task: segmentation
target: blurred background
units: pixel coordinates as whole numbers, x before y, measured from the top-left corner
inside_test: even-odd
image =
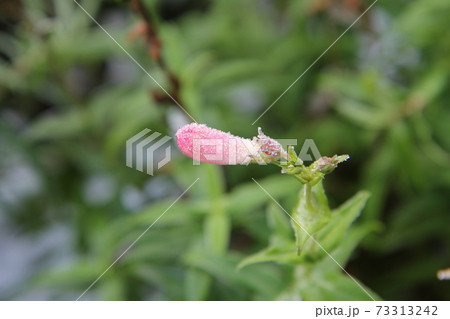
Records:
[[[74,300],[199,176],[200,180],[82,297],[89,300],[277,300],[292,283],[293,266],[270,263],[255,264],[238,271],[235,266],[247,256],[267,246],[271,230],[267,212],[278,209],[250,178],[255,178],[289,211],[294,206],[300,183],[271,166],[192,166],[192,160],[181,154],[172,139],[172,161],[151,176],[125,166],[125,141],[146,127],[172,137],[180,126],[192,121],[118,45],[72,0],[1,0],[0,11],[0,300]],[[140,0],[79,0],[80,5],[200,123],[245,137],[256,136],[258,125],[272,138],[313,138],[322,155],[348,154],[352,157],[324,180],[331,207],[336,207],[362,188],[372,192],[367,205],[357,222],[378,224],[378,228],[362,240],[345,269],[385,300],[450,300],[450,282],[436,280],[436,271],[450,266],[450,2],[446,0],[417,0],[379,1],[263,116],[253,125],[262,112],[373,3],[365,0],[226,0]],[[318,295],[316,299],[336,299],[340,296]]]

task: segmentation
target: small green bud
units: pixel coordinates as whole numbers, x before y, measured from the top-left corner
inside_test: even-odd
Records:
[[[314,171],[318,171],[324,174],[326,174],[330,173],[336,168],[339,163],[346,161],[349,157],[349,155],[335,155],[331,157],[322,157],[320,158],[310,165],[311,170]]]
[[[297,165],[302,165],[303,163],[303,161],[299,158],[298,158],[294,148],[291,144],[291,146],[288,146],[288,151],[287,151],[290,158],[290,162],[295,163]]]

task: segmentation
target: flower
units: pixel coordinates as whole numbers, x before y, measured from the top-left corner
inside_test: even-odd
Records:
[[[257,157],[256,161],[262,160],[264,162],[268,162],[277,161],[281,159],[289,159],[289,155],[283,148],[281,144],[275,140],[265,135],[260,127],[258,127],[258,136],[253,138],[252,142],[256,143],[259,147],[258,157]]]
[[[250,163],[256,163],[263,164],[278,160],[283,157],[287,157],[287,153],[283,149],[280,143],[263,134],[260,128],[258,128],[259,135],[251,140],[233,135],[216,129],[210,128],[203,124],[191,123],[180,128],[176,133],[176,137],[177,143],[182,153],[192,158],[196,161],[224,165],[247,165]]]

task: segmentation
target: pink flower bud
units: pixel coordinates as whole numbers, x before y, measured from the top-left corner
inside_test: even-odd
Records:
[[[258,147],[255,143],[248,139],[243,138],[218,130],[210,128],[203,124],[192,123],[182,127],[177,131],[176,136],[177,143],[181,151],[186,155],[199,162],[203,162],[224,165],[249,164],[252,160],[252,154],[257,153]]]
[[[278,160],[283,156],[287,156],[281,145],[276,141],[264,135],[259,128],[259,135],[251,140],[240,137],[218,130],[210,128],[202,124],[191,123],[180,128],[176,134],[176,139],[181,152],[199,162],[203,162],[224,165],[230,165],[256,163],[263,164]]]

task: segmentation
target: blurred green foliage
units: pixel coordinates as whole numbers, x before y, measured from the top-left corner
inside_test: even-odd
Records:
[[[76,299],[133,241],[167,209],[177,197],[199,177],[199,181],[87,292],[83,299],[136,300],[264,300],[298,298],[317,300],[364,299],[355,287],[355,294],[335,294],[354,283],[320,271],[267,262],[236,269],[240,262],[278,240],[277,234],[293,239],[293,232],[283,226],[285,215],[250,178],[254,178],[290,212],[301,184],[292,177],[280,175],[278,168],[254,165],[246,167],[192,166],[192,160],[174,151],[171,162],[152,177],[125,166],[125,141],[145,127],[172,136],[183,121],[191,121],[173,102],[154,98],[159,88],[72,0],[5,0],[0,3],[0,231],[4,237],[30,248],[13,252],[24,256],[42,245],[42,238],[62,227],[52,249],[41,249],[23,272],[0,266],[18,278],[8,286],[0,280],[0,299]],[[436,270],[450,266],[450,89],[450,3],[446,0],[378,1],[254,126],[250,125],[371,3],[363,0],[341,1],[311,0],[143,1],[160,39],[165,68],[150,58],[148,45],[141,36],[131,41],[129,33],[142,19],[127,1],[78,1],[165,89],[175,90],[166,70],[178,77],[180,102],[197,121],[241,136],[254,137],[258,125],[272,138],[313,138],[322,155],[348,154],[352,157],[324,181],[331,208],[336,207],[363,188],[372,194],[358,221],[358,232],[349,232],[343,249],[348,271],[385,300],[450,299],[449,283],[436,280]],[[7,264],[7,251],[19,248],[3,245],[0,264]],[[298,283],[302,295],[291,294],[293,282]],[[374,224],[384,226],[368,234]],[[357,241],[363,243],[350,255]]]

